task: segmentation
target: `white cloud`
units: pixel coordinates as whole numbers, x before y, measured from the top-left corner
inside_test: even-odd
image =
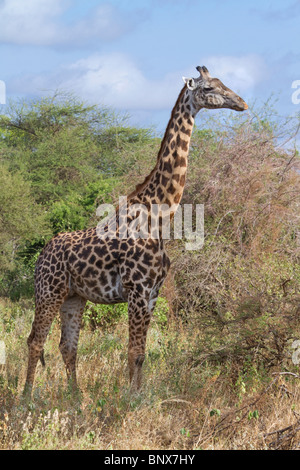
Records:
[[[161,80],[152,80],[148,79],[133,61],[129,57],[122,54],[115,53],[110,55],[94,55],[88,58],[79,61],[69,67],[73,74],[72,78],[64,83],[63,86],[68,89],[72,89],[90,101],[97,101],[118,108],[125,109],[129,108],[134,109],[164,109],[170,105],[170,100],[174,100],[181,84],[181,76],[176,74],[167,75]]]
[[[232,56],[212,56],[207,58],[203,61],[204,63],[210,71],[211,75],[216,77],[223,81],[225,85],[237,92],[251,91],[258,84],[265,79],[268,73],[266,64],[260,56],[253,54],[238,57]]]
[[[54,73],[19,78],[11,82],[11,87],[16,93],[43,94],[58,89],[74,92],[80,98],[94,104],[111,106],[117,109],[130,110],[162,110],[171,109],[183,84],[181,79],[182,75],[189,75],[187,70],[175,71],[166,75],[160,79],[150,79],[145,74],[129,56],[119,53],[110,54],[95,54],[62,67]],[[236,92],[250,92],[264,77],[266,73],[266,68],[262,60],[256,56],[238,57],[209,57],[203,62],[208,68],[213,76],[220,78],[225,84]],[[191,67],[191,76],[197,76],[195,69]]]
[[[73,25],[67,33],[76,41],[83,42],[92,38],[97,38],[107,40],[112,40],[119,37],[128,31],[132,29],[137,20],[136,15],[138,16],[138,12],[132,12],[131,15],[121,11],[112,5],[108,4],[102,4],[93,10],[84,18]]]
[[[64,22],[63,16],[72,6],[72,0],[0,0],[0,41],[5,43],[22,45],[26,44],[47,46],[54,45],[82,46],[94,40],[99,39],[108,41],[117,38],[132,28],[137,22],[141,18],[138,11],[134,11],[130,13],[124,13],[118,8],[106,3],[98,6],[92,9],[84,16],[80,19],[71,23]]]
[[[292,3],[288,4],[283,1],[279,8],[274,8],[270,3],[266,11],[256,8],[251,8],[251,12],[259,16],[263,19],[268,21],[269,20],[274,20],[282,22],[288,20],[292,20],[298,17],[300,13],[300,4],[299,0],[297,0]]]
[[[25,1],[19,0],[3,0],[0,4],[0,40],[3,42],[18,44],[40,44],[45,45],[53,42],[57,36],[58,30],[55,20],[61,15],[66,5],[66,1],[54,0],[29,0]]]
[[[119,109],[159,110],[169,108],[175,100],[182,85],[180,72],[167,75],[160,80],[149,80],[128,55],[117,53],[103,55],[96,54],[62,67],[53,74],[31,76],[19,78],[11,81],[11,88],[15,93],[41,94],[58,89],[74,92],[79,97],[89,102],[110,106]]]

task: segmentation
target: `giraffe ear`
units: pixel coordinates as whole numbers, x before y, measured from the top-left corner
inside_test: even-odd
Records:
[[[195,88],[195,82],[193,78],[189,78],[183,77],[182,76],[184,83],[186,83],[189,90],[194,90]]]

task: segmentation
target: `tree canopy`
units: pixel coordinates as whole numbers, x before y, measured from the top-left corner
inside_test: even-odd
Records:
[[[11,102],[5,109],[5,114],[0,115],[0,163],[1,167],[0,188],[0,253],[1,259],[0,272],[5,272],[8,267],[13,268],[21,256],[23,260],[34,259],[48,238],[60,232],[82,229],[96,222],[96,209],[100,203],[109,203],[116,199],[129,182],[123,183],[129,173],[143,172],[145,164],[153,157],[152,148],[156,141],[150,130],[133,128],[127,125],[127,116],[118,115],[112,110],[103,107],[87,105],[69,94],[57,93],[53,96],[31,101]]]

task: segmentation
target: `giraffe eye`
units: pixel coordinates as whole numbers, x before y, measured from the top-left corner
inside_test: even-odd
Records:
[[[214,88],[212,87],[206,87],[205,90],[206,91],[208,92],[213,91]]]

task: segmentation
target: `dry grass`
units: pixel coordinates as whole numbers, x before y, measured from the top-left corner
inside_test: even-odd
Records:
[[[263,380],[252,380],[230,363],[225,367],[206,363],[195,366],[190,359],[197,344],[198,331],[192,332],[178,324],[164,330],[154,321],[150,329],[143,387],[139,395],[130,394],[127,378],[127,321],[124,317],[111,329],[90,331],[87,326],[82,330],[79,349],[78,371],[81,392],[76,396],[72,396],[67,388],[63,363],[58,349],[59,335],[58,321],[54,324],[45,349],[46,368],[38,367],[35,387],[32,401],[26,401],[21,396],[26,370],[26,335],[30,328],[32,309],[23,306],[1,302],[2,321],[1,335],[7,346],[7,366],[1,377],[0,416],[0,449],[161,449],[165,450],[220,449],[271,449],[276,448],[295,449],[300,447],[300,379],[294,375],[270,372]]]

